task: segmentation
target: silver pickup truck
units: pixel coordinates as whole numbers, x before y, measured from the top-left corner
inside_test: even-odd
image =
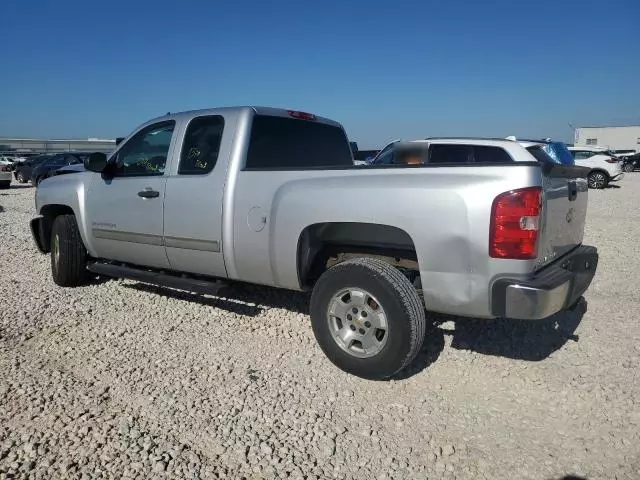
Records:
[[[492,318],[541,319],[572,306],[591,283],[598,260],[596,248],[581,246],[587,206],[587,185],[582,168],[554,164],[538,144],[524,145],[508,140],[443,139],[433,144],[423,162],[355,167],[347,136],[339,123],[304,112],[266,108],[240,107],[186,112],[159,117],[140,126],[109,156],[94,153],[85,160],[86,171],[43,180],[36,193],[37,216],[30,225],[38,250],[50,254],[54,283],[67,287],[81,285],[95,275],[118,277],[212,295],[224,284],[241,281],[293,290],[311,290],[310,314],[313,331],[324,353],[341,369],[364,378],[389,378],[411,362],[423,343],[426,327],[425,310],[461,316]]]

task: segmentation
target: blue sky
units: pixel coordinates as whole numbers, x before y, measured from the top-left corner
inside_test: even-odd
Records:
[[[43,137],[111,137],[125,135],[139,123],[165,112],[219,106],[252,104],[297,108],[342,121],[350,137],[365,147],[379,146],[394,138],[420,138],[431,135],[549,136],[569,140],[573,137],[568,122],[577,125],[640,123],[640,4],[639,0],[441,1],[394,2],[329,0],[319,2],[289,1],[123,1],[95,2],[81,1],[5,0],[3,7],[0,89],[0,136]]]

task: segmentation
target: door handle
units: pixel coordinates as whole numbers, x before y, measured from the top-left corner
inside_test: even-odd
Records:
[[[159,197],[159,192],[154,190],[148,189],[143,190],[138,192],[138,196],[144,198],[154,198]]]

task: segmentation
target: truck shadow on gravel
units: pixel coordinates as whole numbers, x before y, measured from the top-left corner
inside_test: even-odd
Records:
[[[582,297],[572,310],[562,312],[546,319],[535,321],[528,321],[508,319],[472,319],[434,315],[428,323],[424,343],[413,363],[393,377],[394,381],[407,379],[421,372],[436,362],[445,345],[445,335],[452,335],[452,348],[468,350],[483,354],[532,361],[541,361],[560,348],[570,340],[576,341],[580,340],[574,333],[587,309],[587,302]],[[140,283],[121,285],[126,288],[152,294],[195,303],[208,307],[217,308],[233,313],[255,318],[271,308],[285,309],[293,313],[308,315],[309,294],[305,293],[285,291],[269,287],[237,284],[224,288],[218,296],[207,296]],[[452,330],[444,328],[443,324],[452,320],[456,328]]]
[[[309,296],[303,293],[285,291],[267,287],[247,285],[235,285],[222,289],[218,296],[207,296],[140,283],[122,285],[126,288],[148,293],[191,302],[210,307],[217,308],[237,314],[253,317],[260,315],[265,311],[272,308],[282,308],[294,313],[309,314],[308,308]]]
[[[508,319],[497,319],[493,320],[479,319],[455,319],[455,330],[446,332],[452,335],[452,347],[458,349],[471,350],[482,354],[498,356],[529,361],[539,361],[543,360],[562,347],[569,341],[579,341],[579,337],[574,333],[587,310],[587,302],[582,297],[573,308],[542,320],[533,321]]]
[[[13,194],[11,193],[7,193],[12,191],[23,190],[27,188],[31,188],[33,187],[29,184],[13,184],[6,190],[4,190],[4,193],[0,193],[1,196],[7,196]]]
[[[309,308],[310,294],[300,292],[286,291],[269,287],[244,284],[236,284],[221,290],[219,296],[205,296],[141,283],[123,284],[123,287],[143,292],[196,303],[204,306],[222,309],[236,314],[255,317],[272,308],[285,309],[296,314],[309,315]],[[424,344],[412,363],[392,379],[396,380],[408,379],[427,368],[437,360],[445,345],[444,331],[431,321],[427,326]]]

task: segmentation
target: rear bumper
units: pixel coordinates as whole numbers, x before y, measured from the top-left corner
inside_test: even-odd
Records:
[[[624,177],[624,173],[620,173],[616,175],[615,175],[610,178],[610,181],[618,181],[623,179]]]
[[[596,272],[598,260],[597,248],[589,246],[580,246],[572,252],[559,260],[528,278],[520,279],[510,279],[506,278],[497,280],[492,286],[492,314],[497,317],[534,320],[548,317],[573,305],[588,288]]]
[[[12,179],[12,173],[11,171],[7,171],[7,172],[2,171],[1,173],[0,171],[0,182],[10,182]]]

